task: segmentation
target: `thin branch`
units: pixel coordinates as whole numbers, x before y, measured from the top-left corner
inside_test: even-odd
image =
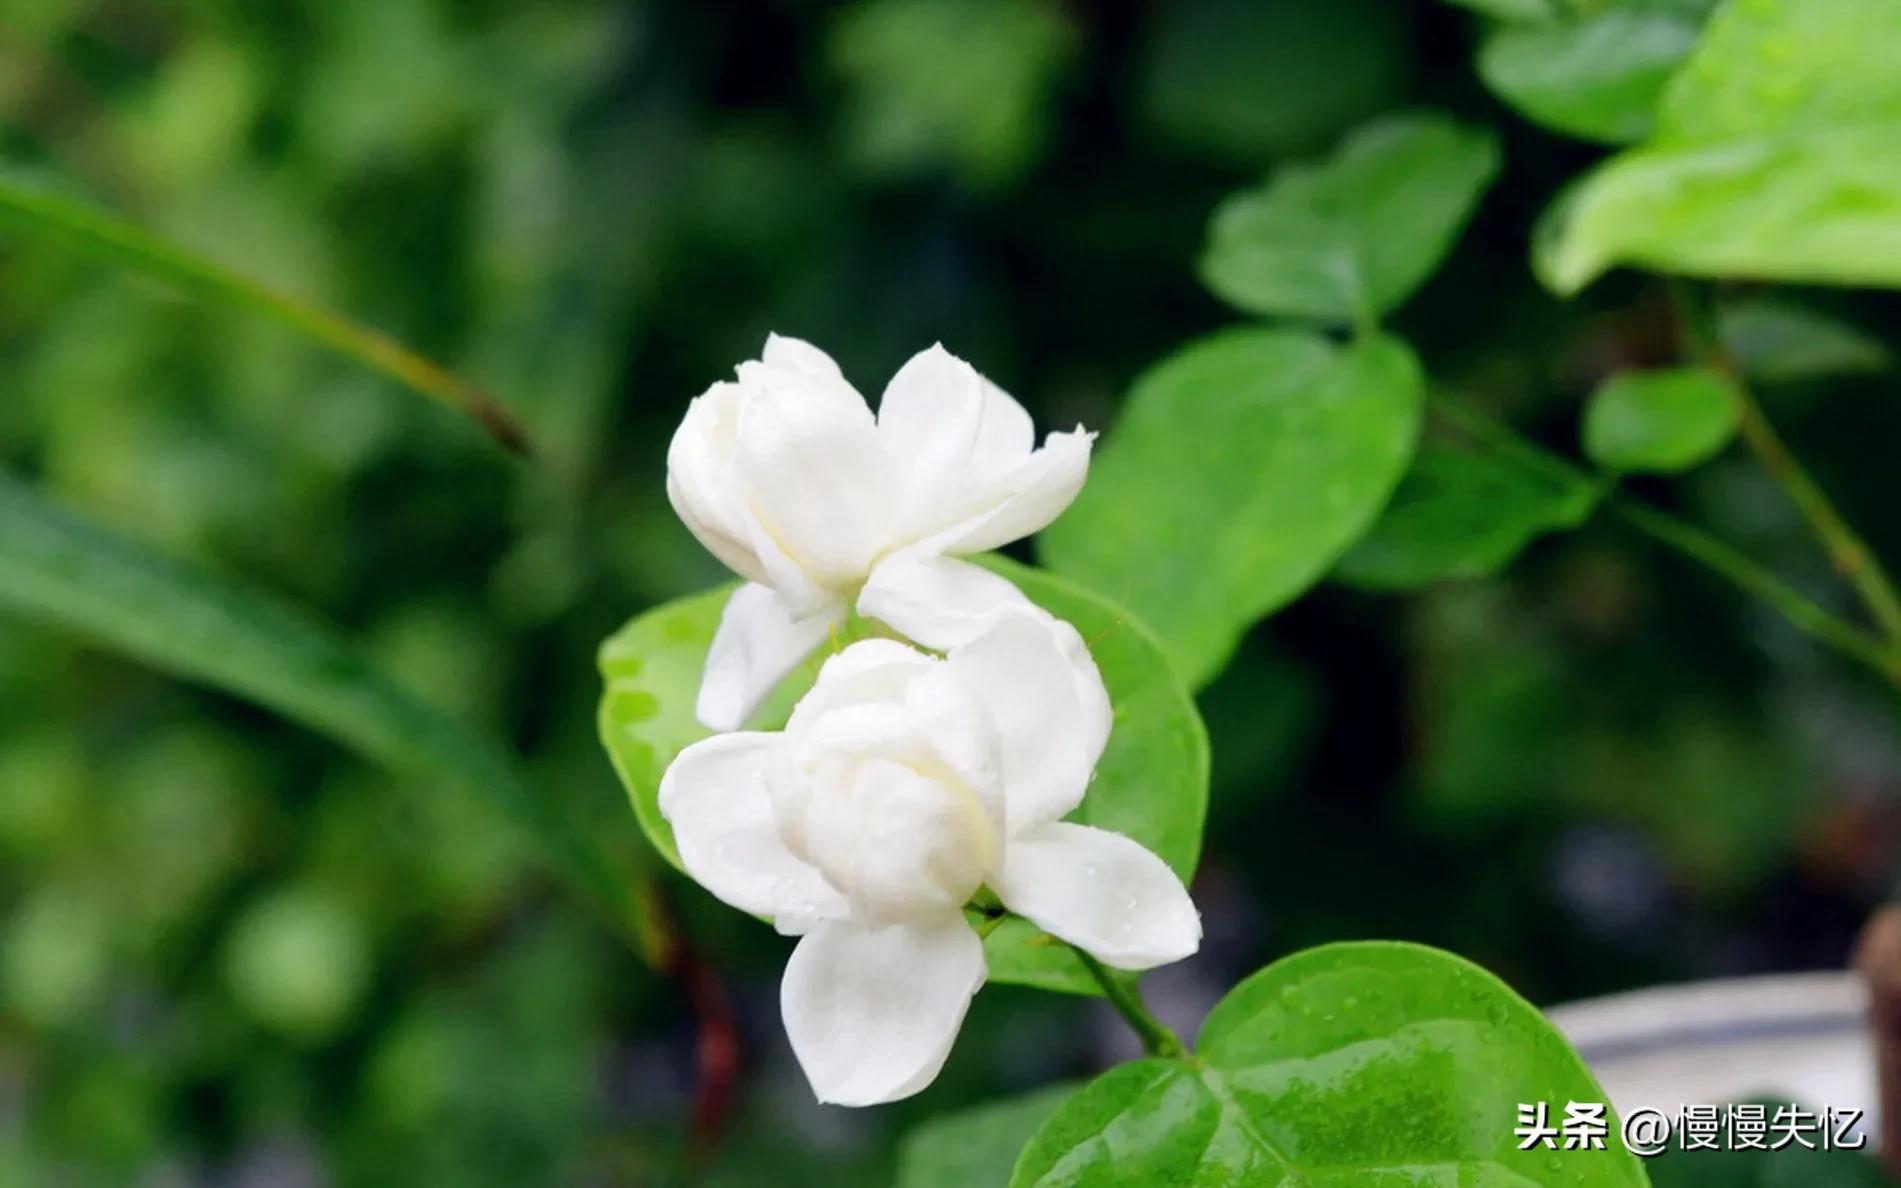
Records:
[[[1106,998],[1136,1032],[1148,1054],[1159,1057],[1180,1058],[1187,1055],[1187,1048],[1175,1033],[1149,1011],[1135,985],[1118,978],[1095,958],[1081,949],[1071,946],[1085,968],[1102,988]]]
[[[1850,525],[1773,427],[1717,333],[1710,290],[1678,281],[1671,286],[1681,336],[1691,357],[1722,372],[1731,381],[1738,407],[1740,435],[1774,482],[1780,486],[1823,545],[1835,569],[1851,584],[1882,633],[1892,641],[1901,642],[1901,597],[1869,546]]]
[[[1431,408],[1444,419],[1483,444],[1533,470],[1566,481],[1599,485],[1603,490],[1601,505],[1625,524],[1722,577],[1771,606],[1797,629],[1874,670],[1889,682],[1901,688],[1901,649],[1832,613],[1731,544],[1701,527],[1610,489],[1607,481],[1518,434],[1515,430],[1450,393],[1437,389],[1431,396]]]

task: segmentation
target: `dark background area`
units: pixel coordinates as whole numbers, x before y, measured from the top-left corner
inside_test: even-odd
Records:
[[[0,463],[113,530],[324,614],[408,684],[524,750],[542,784],[620,833],[629,861],[654,869],[594,735],[596,644],[632,613],[722,578],[665,504],[664,446],[687,401],[779,331],[821,344],[869,394],[911,353],[939,339],[1031,407],[1041,427],[1113,428],[1118,397],[1146,364],[1232,318],[1195,280],[1194,259],[1213,203],[1381,111],[1435,106],[1502,133],[1506,168],[1450,262],[1396,320],[1433,373],[1571,454],[1581,397],[1612,367],[1671,357],[1662,295],[1622,274],[1563,304],[1536,286],[1524,258],[1538,212],[1598,151],[1525,126],[1474,81],[1470,14],[1428,0],[872,0],[868,3],[191,3],[0,0],[0,146],[9,168],[53,178],[213,258],[376,324],[496,392],[530,428],[537,457],[514,462],[452,414],[254,318],[190,302],[0,227]],[[0,622],[0,1185],[634,1184],[670,1182],[693,1093],[695,1022],[686,997],[576,906],[510,828],[448,790],[388,775],[271,716],[33,627]],[[1260,627],[1203,699],[1217,765],[1205,859],[1194,889],[1209,927],[1204,953],[1149,980],[1159,1010],[1187,1024],[1241,974],[1302,945],[1355,937],[1416,938],[1479,960],[1540,1004],[1680,978],[1838,966],[1892,877],[1901,771],[1894,700],[1742,596],[1607,522],[1537,545],[1504,577],[1382,597],[1325,585]],[[711,1183],[883,1184],[905,1127],[954,1106],[1092,1071],[1127,1041],[1097,1005],[1003,986],[986,989],[940,1082],[901,1106],[857,1113],[814,1106],[779,1030],[775,982],[788,942],[669,876],[682,930],[735,998],[745,1062]],[[1881,552],[1901,557],[1892,493],[1901,393],[1884,374],[1762,393],[1786,435]],[[1644,494],[1705,522],[1839,607],[1825,563],[1776,489],[1735,455]],[[1879,335],[1894,322],[1892,300],[1814,293],[1816,303]]]

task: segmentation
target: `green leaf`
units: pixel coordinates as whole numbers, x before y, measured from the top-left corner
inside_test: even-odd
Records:
[[[1515,558],[1530,542],[1549,531],[1577,527],[1589,517],[1598,499],[1594,487],[1569,476],[1535,470],[1519,459],[1444,449],[1428,449],[1421,452],[1377,523],[1339,562],[1332,576],[1355,586],[1384,589],[1407,588],[1441,580],[1471,578],[1495,573]]]
[[[1634,264],[1664,273],[1861,285],[1901,285],[1901,75],[1886,48],[1901,40],[1901,0],[1753,0],[1725,5],[1712,17],[1702,41],[1666,90],[1653,138],[1591,172],[1549,211],[1535,246],[1535,263],[1544,283],[1561,294],[1573,293],[1615,263]]]
[[[1198,864],[1210,769],[1206,732],[1191,696],[1152,633],[1125,611],[1059,576],[992,556],[983,563],[1015,583],[1034,602],[1074,625],[1086,640],[1110,694],[1116,724],[1087,796],[1069,819],[1126,834],[1157,853],[1187,882]],[[656,803],[660,778],[678,752],[709,734],[693,717],[693,706],[706,654],[731,586],[668,603],[636,617],[603,645],[599,659],[606,686],[598,717],[602,740],[632,802],[636,818],[661,855],[680,868],[671,832]],[[1070,950],[1021,920],[1009,920],[985,940],[991,980],[1029,984],[1068,992],[1093,993],[1097,990]],[[764,729],[781,724],[816,672],[816,659],[782,685],[754,723]]]
[[[629,882],[551,800],[523,782],[513,758],[453,718],[391,682],[326,628],[260,595],[149,553],[55,508],[15,481],[0,478],[0,608],[79,635],[173,675],[196,681],[264,706],[391,767],[444,781],[486,799],[540,842],[550,859],[622,924],[634,922]]]
[[[496,442],[517,453],[528,452],[527,435],[506,409],[486,393],[387,336],[319,306],[263,284],[148,233],[128,221],[15,176],[0,176],[0,224],[9,224],[36,238],[58,243],[204,299],[270,319],[409,388],[467,414]]]
[[[1884,371],[1891,364],[1886,345],[1868,333],[1803,306],[1771,298],[1754,298],[1722,305],[1718,315],[1719,336],[1742,375],[1766,383],[1802,380],[1840,374]]]
[[[1499,152],[1493,135],[1430,112],[1385,117],[1358,130],[1325,162],[1282,168],[1263,188],[1235,195],[1216,208],[1200,264],[1201,277],[1213,292],[1243,312],[1366,325],[1405,302],[1445,257],[1499,168]]]
[[[1673,473],[1692,468],[1714,456],[1731,440],[1738,426],[1739,400],[1729,379],[1709,368],[1693,367],[1615,375],[1599,387],[1586,406],[1583,424],[1583,451],[1606,469],[1628,472]]]
[[[1370,527],[1412,458],[1419,429],[1422,377],[1416,361],[1404,343],[1379,336],[1343,347],[1305,330],[1228,330],[1194,342],[1139,377],[1081,496],[1039,539],[1049,566],[1115,596],[1155,629],[1191,686],[1213,678],[1251,623],[1303,593]]]
[[[896,1188],[1006,1188],[1017,1159],[1027,1142],[1075,1089],[1075,1085],[1059,1084],[995,1102],[939,1116],[912,1130],[899,1144]]]
[[[1193,1061],[1150,1059],[1119,1066],[1081,1091],[1056,1113],[1025,1149],[1011,1180],[1012,1188],[1088,1188],[1142,1184],[1229,1185],[1325,1184],[1332,1188],[1375,1188],[1399,1183],[1571,1184],[1596,1188],[1638,1188],[1648,1183],[1640,1162],[1623,1149],[1611,1110],[1605,1150],[1518,1150],[1514,1131],[1519,1103],[1549,1103],[1554,1124],[1568,1103],[1607,1100],[1557,1028],[1495,977],[1458,957],[1417,945],[1360,941],[1307,950],[1277,962],[1242,982],[1209,1014]]]
[[[1489,88],[1523,115],[1558,132],[1601,142],[1628,143],[1648,135],[1663,88],[1696,42],[1702,19],[1694,13],[1623,3],[1573,21],[1499,27],[1487,38],[1478,58],[1478,72]]]

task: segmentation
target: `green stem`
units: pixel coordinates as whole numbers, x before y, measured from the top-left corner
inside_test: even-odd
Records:
[[[1501,422],[1445,391],[1435,391],[1431,396],[1434,411],[1473,438],[1535,471],[1567,481],[1604,485],[1603,506],[1625,524],[1722,577],[1768,604],[1799,630],[1868,667],[1901,689],[1901,649],[1833,614],[1732,545],[1703,528],[1609,489],[1602,478],[1535,444]]]
[[[1120,979],[1086,951],[1070,946],[1086,969],[1101,987],[1107,1000],[1124,1018],[1139,1037],[1147,1053],[1156,1057],[1179,1058],[1187,1056],[1187,1049],[1177,1035],[1150,1012],[1133,982]]]
[[[1732,355],[1722,344],[1714,322],[1713,290],[1676,281],[1671,288],[1685,345],[1693,358],[1724,373],[1730,379],[1738,409],[1740,435],[1773,481],[1780,486],[1823,545],[1835,569],[1851,584],[1877,625],[1891,641],[1901,642],[1901,596],[1862,537],[1854,530],[1786,444],[1743,379]]]

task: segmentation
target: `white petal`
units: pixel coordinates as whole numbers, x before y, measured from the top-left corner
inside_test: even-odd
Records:
[[[869,639],[855,642],[825,661],[811,690],[795,706],[785,731],[790,742],[802,737],[820,717],[847,705],[883,703],[901,704],[908,684],[940,661],[902,643],[887,639]]]
[[[945,662],[990,716],[998,740],[1005,797],[1007,831],[1011,834],[1063,816],[1080,803],[1109,736],[1113,714],[1101,677],[1081,637],[1072,626],[1037,610],[1006,613],[978,639],[952,651]]]
[[[1066,822],[1051,822],[1011,839],[993,888],[1008,909],[1027,918],[1052,935],[1076,945],[1115,969],[1140,970],[1179,960],[1197,951],[1201,936],[1200,917],[1180,879],[1158,856],[1122,834]]]
[[[770,333],[760,358],[767,366],[798,372],[815,381],[832,387],[856,393],[835,362],[826,352],[810,343],[794,337]]]
[[[1071,432],[1049,434],[1044,445],[1004,481],[1011,494],[992,510],[933,536],[928,543],[937,551],[966,554],[991,550],[1035,533],[1059,516],[1076,497],[1087,477],[1093,433],[1081,429]]]
[[[819,585],[840,589],[861,583],[874,557],[886,547],[896,494],[886,453],[861,403],[862,419],[843,416],[826,407],[809,405],[776,389],[747,401],[739,422],[736,470],[747,506],[786,557]]]
[[[792,1048],[820,1101],[851,1106],[872,1105],[908,1097],[930,1084],[942,1067],[974,993],[982,985],[986,972],[981,942],[958,913],[920,924],[869,928],[848,924],[824,924],[802,938],[786,968],[781,991],[782,1012]]]
[[[696,703],[696,715],[701,724],[713,731],[738,730],[786,675],[815,650],[834,626],[845,618],[846,606],[839,600],[804,618],[794,618],[784,602],[771,588],[749,582],[734,593],[725,606],[717,632],[709,650]]]
[[[666,770],[658,795],[659,809],[672,826],[676,847],[689,874],[717,898],[736,908],[758,915],[802,920],[842,918],[849,909],[844,899],[815,868],[794,856],[782,842],[772,812],[764,775],[779,736],[761,733],[729,733],[707,738],[683,750]]]
[[[948,650],[974,640],[1006,613],[1034,610],[1034,606],[1012,582],[969,562],[906,551],[887,558],[874,567],[858,598],[857,608],[861,614],[882,621],[906,637],[936,650]]]
[[[719,383],[690,403],[687,413],[672,438],[668,449],[666,490],[671,504],[691,532],[720,560],[737,573],[753,580],[762,580],[765,570],[749,542],[757,529],[741,501],[730,459],[737,446],[737,424],[741,391],[737,384]]]
[[[1014,490],[1008,480],[1030,459],[1035,440],[1030,420],[1022,406],[963,361],[936,345],[910,359],[891,380],[881,399],[877,426],[905,485],[905,497],[897,515],[894,542],[909,544],[995,511]]]

